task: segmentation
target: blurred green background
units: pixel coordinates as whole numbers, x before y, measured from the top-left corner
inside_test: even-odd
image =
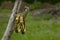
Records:
[[[30,7],[30,11],[29,11],[25,21],[26,21],[26,28],[27,30],[26,30],[26,33],[23,35],[21,33],[15,33],[14,31],[11,37],[10,40],[60,40],[60,17],[57,17],[57,19],[55,19],[55,17],[53,15],[51,15],[52,14],[46,13],[45,14],[41,16],[39,15],[39,16],[33,16],[31,14],[32,11],[36,10],[36,9],[43,9],[43,7],[46,7],[44,5],[42,6],[43,3],[47,3],[47,7],[49,8],[52,5],[54,6],[56,4],[58,5],[57,3],[60,3],[60,0],[23,0],[25,3],[29,4],[29,7]],[[4,2],[12,1],[12,3],[14,4],[14,2],[15,0],[0,0],[0,40],[2,37],[5,31],[10,17],[11,13],[13,7],[11,7],[11,9],[9,8],[9,6],[6,7],[5,9]],[[32,14],[34,14],[33,12]],[[7,4],[8,5],[8,4]],[[59,4],[60,5],[60,4]],[[8,7],[8,8],[7,7]],[[58,8],[58,7],[57,7]]]

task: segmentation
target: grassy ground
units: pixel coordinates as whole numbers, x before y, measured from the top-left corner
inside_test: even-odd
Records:
[[[26,20],[26,28],[27,30],[25,34],[23,36],[21,33],[17,33],[13,32],[13,33],[10,40],[60,40],[60,19],[56,20],[40,20],[38,17],[39,20],[34,20],[34,18],[35,17],[33,17],[28,14]],[[4,16],[6,17],[0,17],[0,39],[1,39],[6,28],[9,18],[10,17]],[[6,13],[6,11],[2,10],[3,12],[4,13]],[[2,12],[0,13],[1,14],[3,13]],[[35,18],[36,19],[37,19],[37,17]],[[9,11],[8,10],[8,12],[9,12]]]

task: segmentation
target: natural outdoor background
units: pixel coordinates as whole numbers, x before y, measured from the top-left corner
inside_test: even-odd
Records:
[[[23,36],[21,33],[17,33],[13,32],[13,33],[10,40],[60,40],[60,0],[23,0],[23,1],[20,11],[23,11],[25,5],[28,5],[30,9],[25,21],[26,21],[26,28],[27,30],[25,34]],[[0,40],[1,40],[2,37],[5,31],[10,17],[12,9],[14,5],[15,0],[0,0]]]

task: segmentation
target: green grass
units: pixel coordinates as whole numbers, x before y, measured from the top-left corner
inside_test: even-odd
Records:
[[[0,40],[6,28],[8,21],[8,17],[3,17],[1,18],[0,16]]]
[[[0,7],[0,15],[2,13],[3,14],[10,13],[12,11],[8,9],[1,9]]]
[[[38,20],[34,20],[37,19],[37,17],[34,19],[33,18],[35,17],[33,17],[28,14],[26,18],[26,28],[27,30],[25,34],[23,35],[20,33],[15,33],[14,31],[10,39],[11,40],[60,40],[60,19],[56,20],[40,20],[42,19]],[[1,18],[0,16],[0,39],[1,39],[6,28],[9,18],[10,17],[5,17]]]

